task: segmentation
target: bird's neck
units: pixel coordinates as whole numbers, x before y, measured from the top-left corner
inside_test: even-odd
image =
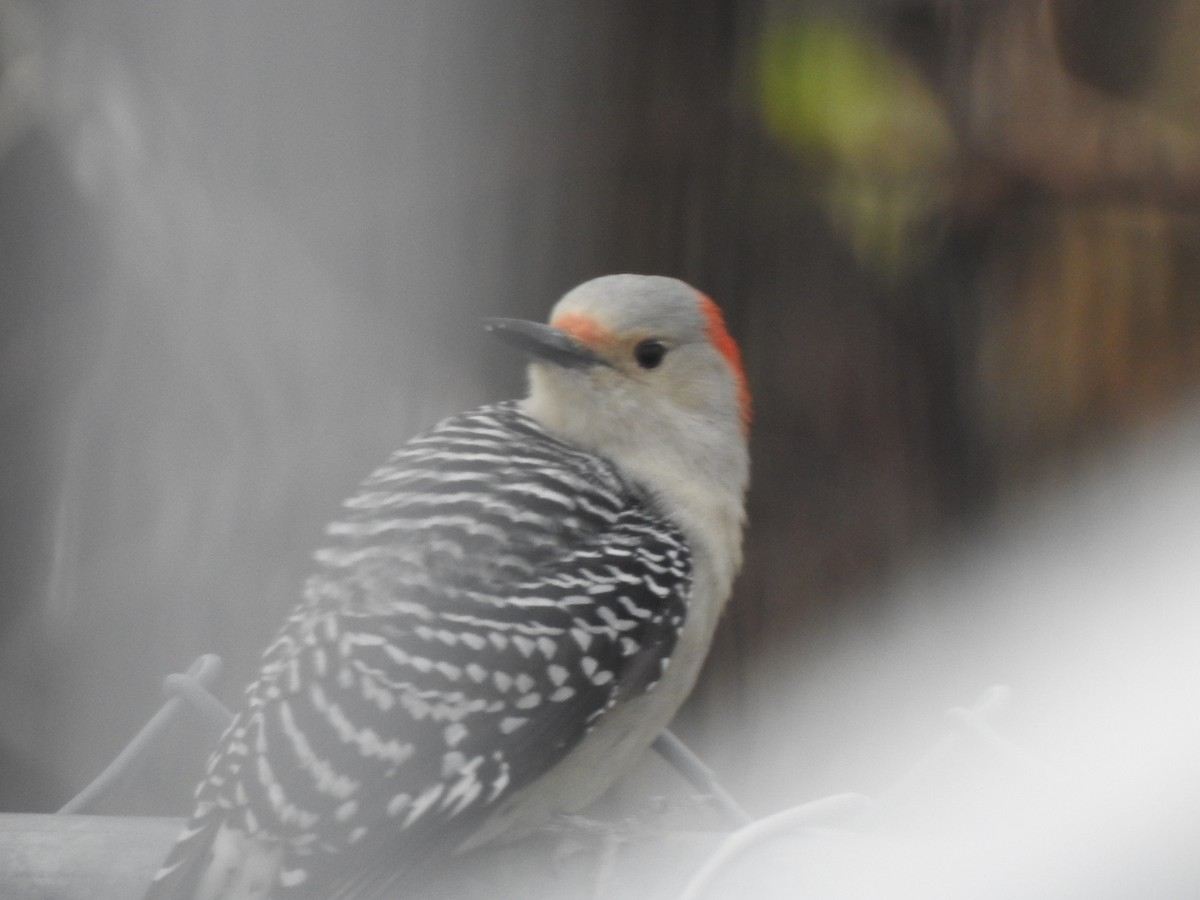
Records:
[[[611,422],[589,410],[564,403],[539,404],[535,396],[523,402],[523,410],[556,436],[608,459],[624,477],[644,490],[663,514],[683,530],[698,564],[709,570],[702,574],[724,597],[742,562],[742,532],[745,522],[744,500],[749,474],[749,454],[735,416],[726,421],[697,420],[691,417],[673,418],[665,414],[656,418],[648,428],[644,421]]]
[[[749,466],[742,447],[742,454],[734,454],[719,463],[701,453],[681,454],[667,459],[651,451],[626,455],[617,464],[622,473],[650,493],[664,514],[681,528],[693,549],[697,563],[710,570],[702,574],[720,594],[725,596],[742,562],[742,533],[745,522],[744,495]]]

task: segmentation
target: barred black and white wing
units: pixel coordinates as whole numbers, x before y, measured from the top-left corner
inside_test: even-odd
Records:
[[[265,654],[264,668],[210,762],[192,822],[161,872],[151,896],[258,896],[325,891],[346,872],[386,854],[389,866],[404,867],[435,846],[447,851],[467,838],[505,798],[555,767],[617,702],[652,689],[667,665],[687,612],[691,573],[690,553],[680,532],[606,461],[558,441],[510,403],[453,417],[407,445],[367,479],[333,524],[302,602]]]

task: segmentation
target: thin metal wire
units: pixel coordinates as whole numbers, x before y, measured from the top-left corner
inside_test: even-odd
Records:
[[[982,746],[1008,761],[1015,761],[1028,768],[1045,769],[1032,755],[1000,735],[988,723],[1010,706],[1012,697],[1012,689],[1005,685],[994,685],[985,690],[969,708],[951,708],[946,714],[947,722],[954,727],[939,739],[912,767],[877,799],[881,807],[899,803],[907,797],[920,796],[925,790],[930,778],[943,769],[947,760],[960,750],[965,742]]]
[[[203,681],[188,674],[175,673],[167,676],[164,680],[164,690],[168,693],[185,700],[207,720],[222,731],[230,725],[234,715],[207,690]]]
[[[806,803],[757,820],[730,834],[696,872],[680,895],[678,900],[699,900],[706,893],[721,870],[748,849],[777,835],[863,813],[873,805],[864,795],[848,793],[835,795]]]
[[[150,751],[188,704],[199,709],[206,719],[225,728],[232,716],[205,688],[219,676],[222,665],[220,657],[206,653],[196,659],[185,674],[175,674],[168,676],[164,683],[164,689],[170,697],[108,766],[89,784],[59,810],[58,814],[77,814],[87,809],[124,779]]]
[[[164,691],[170,697],[157,712],[106,768],[88,785],[59,810],[58,814],[76,814],[88,808],[122,781],[152,749],[188,704],[215,727],[224,730],[230,723],[234,715],[206,689],[219,675],[223,661],[214,654],[205,654],[195,660],[186,673],[173,673],[164,678]],[[654,742],[654,749],[690,783],[699,790],[737,827],[754,822],[752,818],[720,784],[715,775],[685,743],[669,731],[664,731]]]
[[[1045,766],[1031,754],[998,733],[987,720],[1010,702],[1010,689],[996,685],[984,692],[971,708],[952,708],[946,716],[955,731],[942,737],[877,803],[859,794],[841,794],[806,803],[755,821],[719,783],[713,771],[675,735],[666,730],[654,741],[654,749],[737,826],[697,871],[680,895],[680,900],[699,900],[710,887],[721,870],[748,849],[772,837],[865,812],[891,802],[915,788],[930,771],[940,766],[964,739],[984,747],[1005,760],[1030,769],[1045,771]],[[218,676],[223,662],[217,655],[206,654],[196,659],[186,673],[166,676],[164,690],[170,698],[105,769],[91,783],[59,810],[59,814],[75,814],[83,811],[124,780],[188,705],[213,725],[225,729],[234,716],[206,689]]]
[[[890,804],[915,791],[920,791],[927,778],[944,765],[948,758],[968,741],[985,748],[999,758],[1031,771],[1048,772],[1048,767],[1030,753],[998,733],[987,720],[1008,706],[1012,692],[1007,686],[999,685],[987,689],[970,708],[953,708],[947,712],[947,720],[954,730],[940,738],[916,763],[913,767],[875,802],[859,794],[840,794],[787,809],[744,826],[728,836],[711,856],[700,866],[679,896],[679,900],[700,900],[711,887],[720,871],[749,848],[781,833],[793,832],[851,814],[864,814]]]
[[[949,709],[946,715],[949,722],[957,727],[977,744],[985,748],[997,757],[1018,767],[1044,774],[1050,774],[1050,768],[1041,760],[994,729],[986,717],[976,708],[956,708]],[[998,686],[993,691],[1008,691],[1006,687]]]
[[[733,826],[741,827],[753,822],[752,818],[718,781],[713,771],[680,739],[668,730],[664,730],[653,743],[653,749],[706,797],[728,818]]]

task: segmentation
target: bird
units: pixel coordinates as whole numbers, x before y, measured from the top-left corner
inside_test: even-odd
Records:
[[[332,520],[297,604],[264,652],[262,667],[208,761],[189,820],[149,888],[148,900],[390,896],[418,867],[476,847],[529,834],[558,815],[579,812],[611,787],[666,727],[693,687],[742,561],[751,401],[740,353],[715,302],[685,282],[667,276],[622,274],[593,278],[561,296],[546,323],[488,318],[484,328],[528,357],[528,395],[449,417],[404,445],[363,481]]]

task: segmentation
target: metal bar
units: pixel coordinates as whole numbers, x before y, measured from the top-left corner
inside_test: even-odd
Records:
[[[7,900],[129,900],[142,896],[182,827],[182,819],[59,815],[0,814],[0,895]]]
[[[170,726],[191,700],[179,690],[177,675],[175,683],[167,681],[167,690],[172,693],[171,697],[108,766],[88,785],[58,811],[60,815],[76,814],[85,810],[122,779],[126,773],[134,768],[137,763]],[[194,661],[185,678],[202,687],[213,681],[220,674],[221,658],[211,654],[205,654]]]
[[[0,897],[4,900],[135,900],[142,897],[185,823],[180,819],[103,816],[0,814]],[[574,853],[563,855],[564,833],[547,831],[514,843],[481,848],[454,859],[430,879],[405,886],[404,900],[446,900],[492,900],[533,897],[561,900],[588,900],[592,897],[598,854],[604,847],[604,837],[585,838]],[[609,874],[604,896],[613,900],[674,896],[689,874],[713,852],[722,836],[684,833],[626,842],[618,848],[619,860]]]

